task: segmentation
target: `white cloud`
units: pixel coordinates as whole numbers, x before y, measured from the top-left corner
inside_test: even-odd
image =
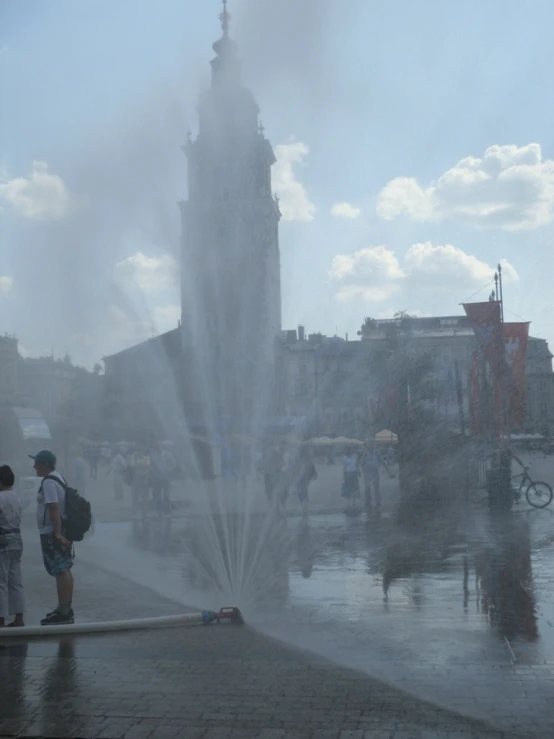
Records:
[[[350,301],[359,298],[370,301],[379,301],[391,296],[399,289],[399,282],[405,277],[395,253],[383,246],[375,246],[361,249],[348,255],[336,255],[333,259],[330,274],[331,280],[337,284],[336,298],[343,302]]]
[[[26,177],[7,179],[6,172],[2,173],[0,184],[0,197],[12,206],[13,210],[23,217],[33,220],[41,221],[60,220],[65,218],[86,204],[86,199],[73,196],[68,191],[63,181],[58,175],[50,174],[46,162],[33,161],[32,170]]]
[[[331,209],[331,214],[334,216],[354,220],[360,216],[361,212],[360,208],[359,208],[348,202],[340,202],[333,205]]]
[[[284,221],[313,221],[316,209],[315,205],[311,202],[306,189],[302,183],[297,180],[294,169],[296,165],[302,165],[305,158],[309,153],[309,149],[303,142],[293,142],[276,146],[275,151],[277,162],[274,166],[272,177],[273,188],[280,201],[280,209]]]
[[[552,222],[554,203],[554,160],[543,160],[540,144],[532,143],[521,147],[510,145],[503,146],[495,145],[488,148],[482,157],[467,157],[445,172],[433,183],[422,185],[414,177],[399,177],[388,182],[378,195],[376,211],[379,217],[389,221],[403,215],[415,221],[430,221],[455,220],[475,227],[496,228],[512,231],[535,228]]]
[[[121,261],[116,264],[116,276],[123,281],[132,281],[144,292],[148,294],[157,293],[175,289],[179,279],[179,270],[177,262],[171,255],[167,254],[157,257],[149,257],[140,251],[132,256]]]
[[[436,286],[440,285],[453,287],[462,289],[478,287],[493,279],[496,268],[452,245],[438,245],[434,246],[429,242],[413,244],[408,250],[404,259],[404,266],[411,279],[416,281],[420,285]],[[504,260],[503,267],[503,276],[508,282],[518,280],[518,275],[514,268]]]
[[[471,290],[483,287],[494,278],[495,267],[451,245],[435,245],[428,242],[413,244],[407,251],[402,262],[393,251],[383,246],[365,248],[348,255],[335,255],[329,275],[335,286],[335,298],[342,302],[359,299],[371,302],[380,302],[389,298],[403,288],[406,294],[411,295],[410,302],[414,304],[415,300],[427,295],[430,290]],[[519,279],[516,270],[505,260],[501,260],[505,282],[513,282]]]
[[[6,294],[12,290],[13,284],[13,277],[9,276],[0,276],[0,294]]]

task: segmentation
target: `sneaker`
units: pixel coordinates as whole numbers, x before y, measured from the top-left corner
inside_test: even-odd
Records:
[[[41,625],[55,625],[74,624],[74,613],[72,609],[66,614],[62,614],[57,608],[54,611],[46,615],[46,617],[41,620]]]

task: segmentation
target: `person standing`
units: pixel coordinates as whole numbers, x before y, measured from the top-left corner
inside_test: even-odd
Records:
[[[171,515],[171,501],[170,497],[171,485],[171,478],[176,468],[176,462],[173,456],[168,450],[164,449],[161,443],[157,443],[154,449],[150,454],[152,492],[155,508],[159,514]]]
[[[0,627],[10,626],[17,627],[24,626],[24,613],[25,607],[23,586],[21,572],[21,561],[23,546],[20,527],[21,519],[21,503],[19,497],[13,488],[15,480],[13,470],[7,465],[2,465],[0,469]],[[14,616],[14,620],[6,625],[6,621],[10,616]]]
[[[34,467],[37,477],[43,478],[37,496],[37,524],[39,529],[41,546],[44,565],[48,574],[55,578],[58,598],[58,606],[41,620],[41,625],[70,624],[74,622],[74,613],[72,607],[73,588],[74,584],[71,570],[73,565],[72,543],[66,539],[63,533],[63,525],[66,509],[66,484],[64,479],[56,470],[56,457],[50,450],[41,450],[37,455],[29,455],[34,461]]]
[[[264,477],[264,486],[267,499],[270,509],[279,504],[280,487],[284,469],[284,457],[281,447],[275,443],[271,443],[262,461],[262,465]]]
[[[124,482],[124,474],[126,467],[126,463],[123,455],[118,448],[115,455],[111,461],[109,472],[112,477],[113,483],[113,488],[114,500],[118,501],[123,500]]]
[[[90,478],[96,480],[98,473],[98,465],[100,457],[100,450],[95,445],[89,449],[89,460],[90,474]]]
[[[344,479],[343,486],[344,496],[348,501],[350,510],[355,509],[355,500],[360,497],[360,489],[359,485],[360,469],[358,455],[355,448],[353,447],[347,449],[343,458],[343,469]]]
[[[76,486],[80,493],[84,495],[86,493],[87,485],[87,472],[86,463],[81,450],[78,450],[77,456],[75,460],[74,471],[74,477]]]
[[[134,455],[132,463],[132,480],[131,489],[133,506],[134,510],[133,514],[133,518],[139,518],[146,519],[150,504],[149,495],[152,480],[150,455],[143,448],[139,448]]]
[[[361,465],[364,477],[365,497],[365,501],[366,509],[369,510],[372,502],[372,489],[375,499],[375,505],[378,510],[381,506],[380,487],[380,464],[382,464],[382,459],[374,442],[368,444],[361,460]]]

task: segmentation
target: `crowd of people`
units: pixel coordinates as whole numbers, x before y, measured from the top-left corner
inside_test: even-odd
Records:
[[[265,493],[270,507],[285,510],[291,492],[296,496],[305,514],[308,509],[310,484],[318,477],[313,458],[313,451],[309,444],[302,445],[293,452],[288,451],[283,443],[275,442],[266,448],[260,459],[258,470],[263,477]],[[348,510],[356,508],[356,500],[361,498],[361,487],[360,482],[363,478],[364,501],[367,510],[374,506],[379,510],[381,506],[380,483],[380,468],[384,467],[390,475],[390,461],[379,451],[375,442],[368,442],[364,445],[360,444],[347,447],[342,458],[343,472],[342,497],[346,499]]]
[[[389,463],[379,451],[375,442],[368,442],[362,449],[352,446],[345,451],[343,462],[344,477],[343,481],[342,494],[347,502],[348,510],[355,510],[357,500],[361,498],[361,490],[360,481],[363,477],[364,489],[364,501],[366,510],[370,510],[373,504],[378,511],[381,507],[380,482],[380,468],[384,467],[390,475]]]
[[[292,454],[286,450],[282,443],[276,442],[267,446],[258,463],[258,473],[263,476],[265,494],[270,507],[279,510],[284,510],[292,489],[302,507],[304,513],[307,513],[309,501],[308,493],[311,482],[317,478],[317,473],[310,448],[306,446],[301,447],[296,454]]]
[[[144,444],[136,446],[128,444],[117,444],[113,446],[94,446],[77,450],[73,467],[74,479],[79,490],[85,493],[90,482],[97,479],[99,466],[103,466],[110,481],[114,501],[123,501],[128,488],[133,509],[137,515],[145,515],[151,508],[160,514],[171,515],[171,484],[178,471],[178,464],[173,454],[160,441],[151,446]]]

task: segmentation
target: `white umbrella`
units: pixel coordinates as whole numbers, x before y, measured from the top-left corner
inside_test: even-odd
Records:
[[[335,441],[329,437],[318,437],[311,439],[307,440],[306,443],[318,446],[326,446],[335,443]]]
[[[363,446],[363,442],[359,440],[350,438],[342,437],[338,437],[333,439],[333,443],[341,445],[351,446],[352,445],[358,445]]]

